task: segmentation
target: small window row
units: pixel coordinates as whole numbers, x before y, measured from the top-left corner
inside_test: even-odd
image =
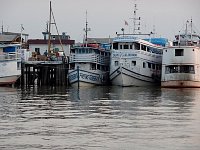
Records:
[[[165,67],[165,72],[166,74],[175,73],[189,73],[194,74],[195,73],[194,66],[192,65],[170,65]]]
[[[143,68],[147,68],[152,69],[161,70],[161,65],[160,64],[156,64],[148,62],[143,62]],[[131,66],[136,66],[136,61],[131,61]],[[114,64],[115,66],[119,66],[119,61],[115,61]]]
[[[158,54],[162,54],[162,51],[159,49],[154,48],[150,47],[147,46],[139,43],[113,43],[113,49],[117,50],[120,49],[120,50],[125,49],[130,49],[141,50],[149,52]]]

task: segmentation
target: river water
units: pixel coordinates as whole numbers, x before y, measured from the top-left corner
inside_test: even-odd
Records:
[[[155,87],[114,87],[98,87],[78,89],[61,87],[33,87],[25,89],[16,88],[0,87],[0,150],[22,150],[26,149],[31,150],[49,149],[58,150],[66,149],[73,150],[163,150],[200,150],[200,89],[171,89]]]

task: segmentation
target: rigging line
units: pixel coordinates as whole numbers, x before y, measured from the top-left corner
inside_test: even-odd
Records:
[[[60,44],[61,44],[62,51],[64,52],[63,46],[61,40],[58,30],[54,16],[53,12],[52,10],[52,14],[54,22],[58,36]]]

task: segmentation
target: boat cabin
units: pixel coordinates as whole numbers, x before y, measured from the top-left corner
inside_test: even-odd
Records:
[[[198,45],[199,47],[200,43],[200,36],[196,34],[179,34],[181,35],[177,35],[175,36],[176,40],[173,42],[173,46],[193,46]]]
[[[162,51],[158,49],[159,48],[154,45],[146,41],[142,40],[137,40],[139,41],[129,42],[114,42],[112,46],[112,49],[117,50],[140,50],[152,53],[158,54],[162,54]]]
[[[90,68],[90,70],[99,70],[108,71],[109,69],[109,62],[110,52],[104,49],[97,48],[96,46],[90,47],[85,47],[77,46],[79,47],[75,47],[71,48],[70,53],[70,58],[69,65],[71,70],[76,69],[78,65],[81,68],[79,69]]]

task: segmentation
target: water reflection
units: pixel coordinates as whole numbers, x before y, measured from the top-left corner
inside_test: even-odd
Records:
[[[78,149],[110,149],[142,149],[147,150],[164,149],[177,149],[186,150],[191,149],[196,150],[200,148],[200,130],[199,126],[200,122],[200,103],[199,99],[200,95],[200,89],[162,89],[158,87],[145,88],[143,87],[119,87],[115,86],[109,87],[98,87],[80,89],[60,87],[32,87],[27,89],[5,88],[0,88],[0,149]]]

